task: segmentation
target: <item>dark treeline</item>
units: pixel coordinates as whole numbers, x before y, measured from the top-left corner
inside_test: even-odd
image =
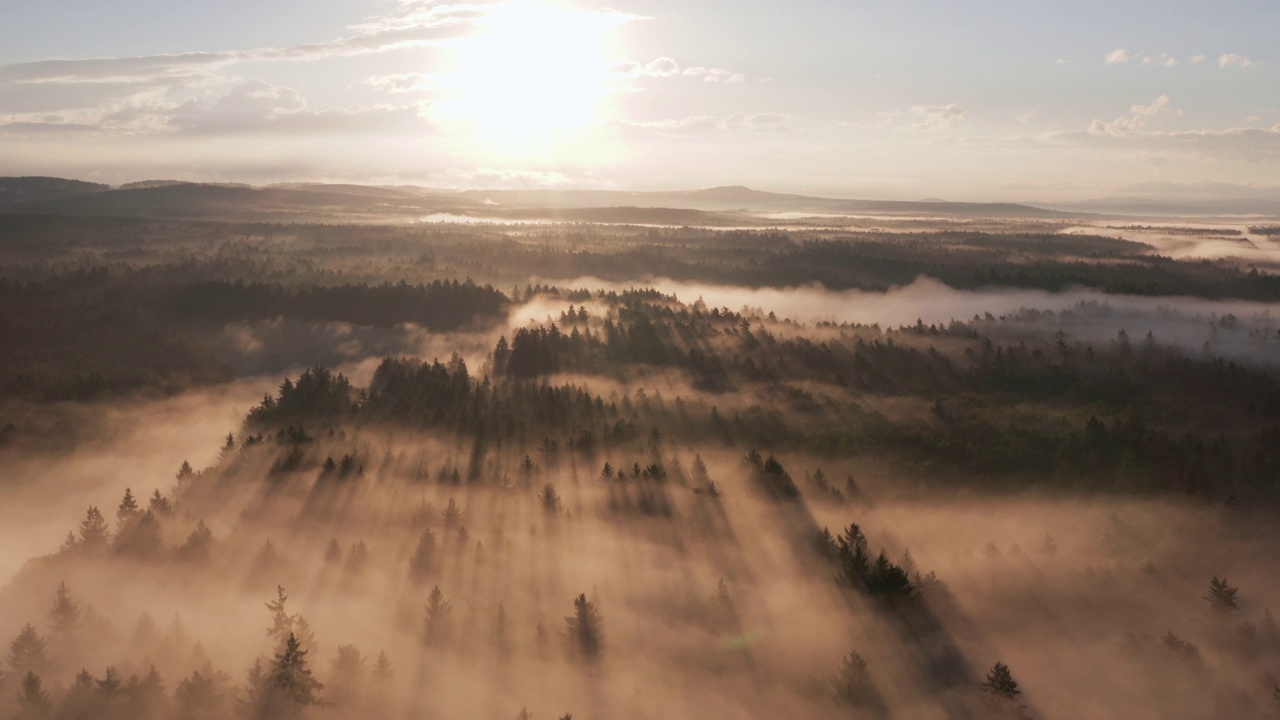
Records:
[[[543,440],[585,453],[631,440],[643,443],[649,432],[719,443],[807,450],[835,457],[889,458],[923,477],[960,475],[989,487],[1034,485],[1146,492],[1174,492],[1222,498],[1274,497],[1280,458],[1280,386],[1273,368],[1260,368],[1203,354],[1192,357],[1150,335],[1135,342],[1124,332],[1097,346],[1058,332],[1035,341],[999,342],[1001,326],[980,319],[941,327],[918,325],[887,331],[871,326],[822,327],[812,333],[794,324],[638,293],[598,293],[587,307],[569,304],[557,320],[524,327],[497,342],[485,367],[474,373],[456,355],[450,362],[385,359],[368,388],[358,389],[321,367],[286,382],[250,414],[253,432],[288,438],[287,428],[359,422],[389,422],[449,430],[473,438],[476,454],[497,438],[531,448]],[[603,396],[588,389],[590,376],[629,382],[655,371],[672,372],[688,381],[690,397]],[[915,411],[887,414],[882,408],[905,402]],[[548,383],[558,373],[583,379]],[[1195,408],[1172,416],[1169,407]]]
[[[397,283],[324,285],[206,280],[210,268],[199,264],[184,271],[171,267],[72,270],[34,281],[0,280],[0,326],[7,340],[0,349],[0,395],[40,400],[87,399],[135,389],[169,391],[230,378],[232,373],[213,350],[227,324],[282,318],[301,322],[340,322],[382,329],[407,322],[434,331],[452,331],[472,323],[491,324],[507,312],[507,296],[490,286],[455,280],[415,284]]]

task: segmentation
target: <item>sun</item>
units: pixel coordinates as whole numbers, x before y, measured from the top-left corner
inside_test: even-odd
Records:
[[[618,13],[586,11],[547,3],[521,2],[497,6],[479,22],[480,31],[452,43],[453,67],[441,79],[446,98],[437,106],[450,120],[470,124],[483,141],[508,146],[539,146],[566,137],[600,119],[601,103],[609,92],[611,30],[627,20]]]

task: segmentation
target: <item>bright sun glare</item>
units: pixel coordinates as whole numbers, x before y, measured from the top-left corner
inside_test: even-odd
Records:
[[[503,5],[487,16],[479,33],[455,42],[454,71],[442,79],[450,98],[444,109],[452,119],[473,124],[482,140],[509,146],[537,146],[551,143],[599,119],[601,101],[607,93],[610,68],[609,30],[625,20],[616,14],[584,11],[543,3],[527,2]]]

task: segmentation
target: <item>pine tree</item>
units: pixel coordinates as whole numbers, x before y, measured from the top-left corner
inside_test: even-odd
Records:
[[[214,542],[213,534],[201,518],[177,553],[181,559],[194,565],[202,565],[209,560]]]
[[[164,684],[156,668],[152,665],[147,675],[139,678],[135,675],[130,680],[126,688],[126,708],[128,717],[139,720],[166,717],[166,697]]]
[[[222,711],[225,701],[225,695],[213,677],[194,671],[191,676],[182,680],[175,690],[174,697],[176,704],[176,720],[211,720],[222,717]]]
[[[43,689],[40,677],[32,672],[28,671],[22,680],[21,691],[18,697],[19,709],[14,720],[32,720],[49,717],[52,710],[52,704],[48,692]]]
[[[543,506],[544,511],[550,514],[554,514],[559,510],[560,504],[560,498],[555,489],[553,483],[546,483],[538,494],[538,498]]]
[[[368,560],[369,554],[368,547],[362,538],[353,545],[348,553],[345,570],[349,575],[359,575],[363,572]]]
[[[115,549],[117,553],[143,559],[154,558],[159,554],[163,544],[160,523],[155,513],[148,510],[140,514],[134,513],[122,522],[122,526],[116,537]]]
[[[258,718],[295,717],[304,707],[319,703],[317,693],[325,686],[312,678],[312,671],[307,667],[306,658],[308,651],[302,649],[297,638],[291,633],[287,639],[282,653],[277,654],[273,667],[267,677],[267,681],[258,706]]]
[[[429,594],[424,616],[423,633],[423,642],[428,645],[438,645],[446,639],[450,629],[452,611],[451,604],[445,599],[439,586],[435,586]]]
[[[247,673],[244,698],[236,698],[237,716],[246,720],[251,720],[261,717],[262,707],[268,703],[267,694],[269,677],[261,658],[256,658]]]
[[[1225,577],[1220,579],[1215,576],[1211,580],[1208,594],[1203,598],[1217,611],[1224,613],[1234,612],[1238,609],[1237,598],[1238,588],[1230,585]]]
[[[72,598],[71,592],[64,582],[59,584],[53,604],[48,613],[50,632],[56,635],[65,636],[70,634],[77,628],[81,615],[81,611],[77,602]]]
[[[236,447],[235,438],[232,433],[228,433],[223,446],[220,450],[219,457],[219,462],[224,462],[230,459],[233,455]]]
[[[276,600],[265,603],[266,607],[271,612],[272,622],[266,631],[266,635],[273,640],[278,648],[283,648],[289,638],[293,636],[297,616],[288,614],[285,608],[287,596],[283,587],[278,585]]]
[[[47,653],[47,641],[41,637],[32,624],[26,624],[10,644],[10,652],[8,658],[9,667],[15,674],[20,675],[33,672],[39,675],[47,672],[51,666]]]
[[[515,720],[532,720],[532,715],[525,706],[517,715]]]
[[[565,618],[571,651],[580,658],[589,661],[595,660],[601,654],[603,642],[602,620],[594,604],[586,598],[585,594],[580,594],[574,601],[574,614]]]
[[[126,524],[136,516],[138,512],[138,505],[135,498],[132,493],[130,488],[127,487],[124,495],[118,507],[117,514],[118,523],[122,526]]]
[[[363,692],[368,673],[367,661],[354,644],[344,644],[337,647],[337,656],[330,664],[330,698],[333,703],[341,705],[353,702],[360,698]]]
[[[410,571],[412,576],[419,579],[429,574],[434,565],[436,539],[434,533],[429,529],[424,529],[410,562]]]
[[[326,548],[324,558],[325,562],[332,565],[335,565],[341,562],[343,554],[342,549],[336,538],[331,540]]]
[[[93,720],[100,715],[98,711],[94,679],[87,669],[82,669],[76,676],[74,681],[61,700],[56,714],[59,720]]]
[[[174,503],[180,503],[189,489],[194,476],[194,471],[191,465],[185,459],[175,476],[176,483],[171,493]]]
[[[260,548],[255,558],[251,572],[252,576],[263,579],[275,573],[280,565],[280,557],[273,541],[268,538]]]
[[[172,514],[172,504],[170,500],[162,495],[158,489],[156,489],[150,499],[149,504],[149,510],[154,513],[161,516],[167,516]]]
[[[510,619],[505,610],[504,604],[500,601],[495,612],[493,627],[493,638],[494,646],[500,655],[506,655],[511,650],[511,645],[509,633],[510,625]]]
[[[1007,665],[997,662],[989,672],[986,679],[981,685],[984,690],[994,696],[1012,701],[1016,700],[1021,693],[1017,683],[1013,678]]]
[[[90,506],[86,514],[86,518],[80,523],[78,548],[83,554],[92,555],[107,549],[109,542],[109,531],[107,522],[96,506]]]
[[[376,680],[381,683],[387,683],[393,678],[394,672],[391,662],[385,651],[380,651],[373,670],[373,675]]]
[[[462,520],[463,512],[453,498],[450,498],[445,509],[442,512],[442,518],[445,528],[451,528],[456,525]]]
[[[843,659],[840,670],[830,681],[833,699],[838,703],[853,706],[865,704],[873,698],[874,692],[865,660],[856,652],[852,652]]]

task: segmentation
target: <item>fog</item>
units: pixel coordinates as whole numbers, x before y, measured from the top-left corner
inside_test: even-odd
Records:
[[[71,395],[21,395],[13,389],[53,343],[13,357],[10,392],[0,404],[0,641],[0,716],[79,718],[566,718],[1135,718],[1273,718],[1280,695],[1280,631],[1270,613],[1280,594],[1274,564],[1280,314],[1279,303],[1002,288],[958,290],[925,275],[885,292],[750,287],[642,278],[627,284],[580,276],[504,296],[487,287],[401,295],[454,313],[356,314],[374,324],[272,317],[191,330],[191,343],[218,365],[198,381],[69,382]],[[489,250],[452,248],[413,266],[415,273],[447,264],[493,272]],[[145,343],[174,326],[121,326]],[[432,317],[447,333],[395,319]],[[371,286],[351,283],[348,297],[367,301]],[[341,270],[314,267],[331,283]]]

